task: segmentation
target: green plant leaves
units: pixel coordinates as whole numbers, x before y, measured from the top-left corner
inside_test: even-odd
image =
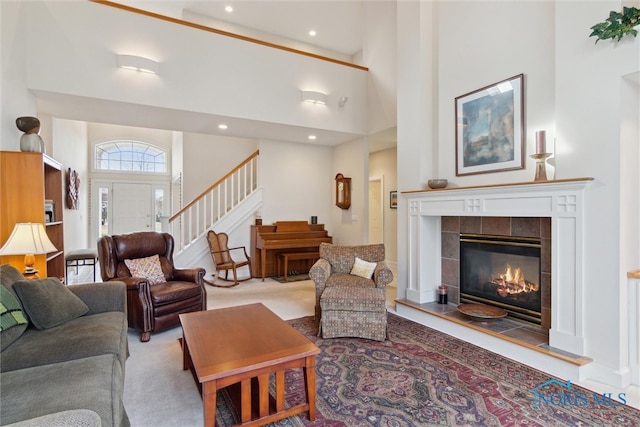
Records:
[[[614,11],[611,11],[608,18],[603,22],[601,22],[591,27],[592,32],[589,37],[596,37],[596,43],[601,40],[611,39],[618,41],[627,35],[637,36],[638,32],[635,28],[640,25],[640,9],[633,7],[623,7],[622,13]]]

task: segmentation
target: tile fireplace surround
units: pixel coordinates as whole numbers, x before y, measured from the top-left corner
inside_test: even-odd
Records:
[[[441,259],[441,217],[456,216],[499,217],[549,217],[551,221],[551,315],[549,334],[549,347],[576,355],[584,355],[583,258],[583,217],[584,193],[593,178],[577,178],[563,180],[452,188],[404,192],[408,202],[408,264],[406,298],[410,303],[421,304],[437,301],[437,288],[442,282]],[[486,335],[465,327],[419,311],[409,305],[398,304],[397,309],[400,314],[439,330],[542,370],[551,374],[575,380],[581,380],[580,366],[571,365],[559,359],[550,358],[524,347]]]

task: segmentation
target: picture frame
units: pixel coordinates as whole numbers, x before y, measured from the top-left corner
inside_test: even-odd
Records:
[[[397,204],[398,200],[397,191],[391,191],[390,194],[390,208],[393,209],[397,209]]]
[[[521,169],[525,167],[524,87],[524,73],[509,78],[455,98],[455,136],[456,176],[460,176]]]
[[[49,199],[45,199],[44,209],[45,211],[45,223],[50,223],[55,222],[55,203],[53,200]]]

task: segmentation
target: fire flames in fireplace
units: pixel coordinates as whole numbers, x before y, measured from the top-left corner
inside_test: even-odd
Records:
[[[506,236],[495,236],[460,234],[460,302],[478,303],[497,306],[506,310],[511,317],[535,324],[540,325],[542,301],[540,251],[540,239]]]
[[[512,295],[524,293],[537,292],[539,289],[539,284],[527,281],[519,268],[512,269],[511,265],[507,265],[505,272],[496,277],[492,278],[491,283],[497,287],[496,292],[502,297],[507,297],[508,295]]]

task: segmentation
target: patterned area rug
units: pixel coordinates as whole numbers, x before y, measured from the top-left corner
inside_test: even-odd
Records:
[[[350,338],[322,340],[316,337],[316,326],[312,317],[290,320],[290,324],[318,345],[322,350],[317,359],[317,420],[310,423],[306,414],[298,418],[307,426],[344,426],[353,427],[376,426],[541,426],[640,426],[640,411],[612,400],[609,396],[599,395],[493,353],[395,315],[389,314],[389,340],[381,342]],[[304,386],[301,370],[292,370],[286,376],[288,404],[295,404],[304,400]]]

